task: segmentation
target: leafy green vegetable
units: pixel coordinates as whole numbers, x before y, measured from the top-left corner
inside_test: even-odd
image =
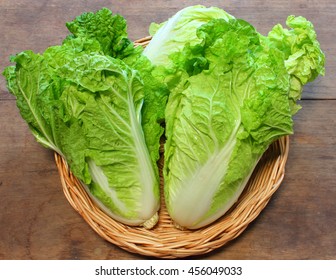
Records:
[[[141,109],[144,97],[143,85],[138,73],[123,64],[105,56],[91,54],[77,57],[70,63],[60,70],[60,75],[75,85],[79,85],[84,88],[78,93],[79,97],[75,99],[87,102],[77,119],[82,122],[82,128],[88,141],[88,145],[85,157],[88,164],[90,174],[93,180],[90,187],[91,193],[116,214],[127,219],[134,219],[133,223],[138,224],[151,218],[158,209],[159,203],[158,178],[148,151],[141,125]],[[73,109],[71,101],[69,110]],[[77,93],[71,92],[71,97]],[[131,223],[126,219],[125,223]]]
[[[212,19],[218,18],[222,18],[227,20],[233,17],[221,9],[214,7],[207,8],[201,5],[196,5],[194,6],[186,7],[178,12],[167,21],[159,24],[152,23],[150,29],[150,34],[155,35],[144,51],[144,53],[151,61],[154,65],[166,65],[170,63],[169,56],[171,54],[182,49],[185,44],[196,44],[200,42],[200,40],[196,35],[196,29],[203,24],[206,23]]]
[[[269,46],[277,48],[283,52],[285,56],[285,66],[291,77],[291,89],[289,95],[292,113],[295,114],[301,107],[296,102],[301,99],[302,89],[305,84],[312,81],[320,75],[324,75],[325,71],[324,67],[325,61],[325,57],[317,40],[313,24],[303,17],[288,16],[286,23],[291,29],[285,29],[279,24],[274,27],[269,33],[268,36],[263,38]]]
[[[167,87],[162,82],[162,81],[154,76],[155,67],[143,53],[143,49],[141,46],[135,47],[133,43],[127,38],[127,26],[126,21],[121,15],[113,15],[109,9],[104,8],[94,13],[85,13],[78,17],[73,21],[66,24],[68,28],[72,33],[66,40],[73,42],[74,38],[83,40],[87,43],[93,39],[99,44],[100,52],[105,55],[114,57],[120,59],[133,69],[137,70],[143,81],[145,91],[142,112],[142,125],[147,145],[153,161],[154,166],[159,158],[159,140],[164,131],[161,125],[164,120],[165,105],[167,101],[168,93]]]
[[[17,106],[38,141],[62,155],[67,161],[75,176],[81,180],[91,195],[102,208],[115,219],[129,225],[141,225],[151,227],[156,223],[159,204],[159,192],[158,169],[156,163],[159,156],[159,141],[163,131],[160,123],[164,110],[164,101],[165,87],[152,76],[153,67],[147,58],[142,55],[142,49],[134,47],[127,37],[125,20],[120,15],[113,15],[107,8],[94,13],[85,13],[66,25],[73,34],[66,38],[61,46],[50,47],[41,55],[27,50],[13,57],[11,61],[16,64],[5,69],[4,74],[8,82],[8,88],[17,98]],[[150,115],[148,111],[155,108],[158,113]],[[149,102],[155,97],[160,97],[154,102]]]
[[[261,156],[273,141],[282,136],[293,133],[293,106],[298,97],[293,98],[290,91],[294,81],[299,81],[301,86],[323,72],[324,57],[314,36],[312,28],[307,30],[307,21],[288,18],[293,27],[294,31],[284,31],[282,36],[264,38],[247,22],[237,19],[215,19],[197,28],[198,44],[187,44],[180,52],[170,55],[172,62],[167,64],[167,68],[174,62],[174,70],[168,69],[166,74],[179,76],[171,85],[171,92],[166,109],[166,134],[164,175],[165,183],[165,197],[168,211],[173,220],[181,227],[192,228],[199,228],[212,222],[221,216],[235,203],[245,186]],[[303,49],[297,44],[298,39],[309,37],[305,42]],[[280,45],[280,39],[286,43]]]

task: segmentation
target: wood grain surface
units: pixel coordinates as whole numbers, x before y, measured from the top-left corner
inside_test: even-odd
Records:
[[[327,59],[325,77],[321,77],[305,87],[301,104],[303,108],[295,117],[295,134],[290,137],[290,152],[284,181],[260,216],[253,222],[241,236],[223,247],[205,255],[193,257],[195,259],[336,259],[336,221],[335,217],[336,185],[336,94],[335,90],[336,20],[336,2],[332,0],[250,1],[133,1],[31,0],[1,0],[0,5],[0,58],[1,73],[9,63],[8,56],[27,49],[40,52],[50,45],[60,44],[68,32],[64,24],[84,12],[93,11],[106,7],[124,16],[128,20],[129,35],[132,40],[148,35],[148,26],[153,21],[160,22],[165,20],[183,7],[195,4],[220,7],[237,17],[245,19],[254,25],[259,32],[266,34],[277,22],[284,25],[288,14],[301,15],[313,22],[320,42]],[[15,100],[8,92],[4,78],[0,76],[0,259],[147,259],[140,255],[129,253],[107,242],[98,236],[72,208],[64,197],[52,152],[44,148],[36,142],[16,107]]]

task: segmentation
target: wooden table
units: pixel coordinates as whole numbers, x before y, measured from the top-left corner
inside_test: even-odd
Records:
[[[202,1],[208,6],[212,5],[220,7],[232,14],[250,22],[264,35],[277,23],[284,23],[289,14],[305,16],[314,23],[321,46],[327,57],[326,76],[318,79],[305,87],[301,104],[303,108],[295,117],[295,134],[290,137],[290,153],[286,168],[286,176],[281,186],[262,213],[247,229],[243,234],[229,244],[206,255],[193,257],[199,259],[336,259],[336,253],[336,210],[336,95],[335,90],[336,2],[332,0],[302,1],[298,0],[282,1],[244,1]],[[8,93],[4,78],[0,77],[0,259],[142,259],[146,257],[127,252],[105,241],[97,235],[71,207],[65,198],[61,189],[61,184],[52,153],[37,143],[17,110],[13,96]],[[130,38],[134,39],[146,36],[148,27],[151,21],[161,22],[192,2],[179,0],[169,1],[93,1],[1,0],[0,5],[0,37],[1,69],[8,65],[8,56],[26,49],[42,52],[46,47],[60,43],[67,33],[65,22],[86,11],[94,11],[104,6],[123,15],[128,21]]]

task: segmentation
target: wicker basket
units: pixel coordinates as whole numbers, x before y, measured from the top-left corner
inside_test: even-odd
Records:
[[[207,227],[195,230],[180,230],[175,228],[167,212],[163,198],[161,198],[161,207],[159,213],[159,222],[154,228],[149,230],[142,227],[133,227],[122,224],[112,219],[95,205],[78,179],[72,175],[65,160],[55,153],[55,160],[59,171],[64,193],[70,204],[101,237],[125,250],[130,252],[152,257],[171,259],[199,255],[213,251],[239,236],[245,229],[259,214],[267,204],[273,194],[278,188],[283,180],[289,148],[289,138],[286,136],[273,143],[265,153],[258,164],[244,191],[235,205],[221,218]],[[136,41],[136,45],[146,45],[150,37]],[[162,172],[163,158],[162,155],[158,165]],[[161,175],[161,189],[163,184]]]

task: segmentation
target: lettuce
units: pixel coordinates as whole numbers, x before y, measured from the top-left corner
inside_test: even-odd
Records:
[[[126,224],[151,227],[156,223],[159,206],[159,177],[156,162],[159,157],[159,143],[163,130],[161,123],[164,112],[164,104],[165,86],[152,76],[153,66],[143,54],[141,48],[135,48],[127,36],[125,19],[118,15],[114,15],[106,8],[93,13],[85,13],[66,25],[72,33],[63,41],[62,45],[49,47],[43,54],[36,54],[31,51],[23,51],[10,59],[15,65],[7,67],[4,72],[9,90],[16,96],[21,115],[27,122],[37,141],[63,156],[66,160],[75,176],[80,179],[94,200],[113,218]],[[156,110],[153,115],[148,112]]]
[[[324,64],[324,56],[315,37],[311,23],[301,18],[289,17],[288,22],[293,29],[287,30],[275,27],[268,37],[261,36],[248,22],[238,19],[214,19],[199,27],[195,33],[197,37],[197,44],[187,44],[180,51],[170,54],[171,61],[165,65],[167,76],[175,76],[175,79],[170,78],[170,87],[171,91],[166,109],[166,132],[164,176],[165,188],[165,196],[168,212],[178,227],[194,229],[207,225],[220,217],[237,201],[260,158],[272,142],[280,137],[293,133],[293,114],[297,111],[296,102],[301,96],[302,87],[306,82],[311,81],[319,74],[323,74]],[[299,90],[293,95],[293,85],[299,83]]]

